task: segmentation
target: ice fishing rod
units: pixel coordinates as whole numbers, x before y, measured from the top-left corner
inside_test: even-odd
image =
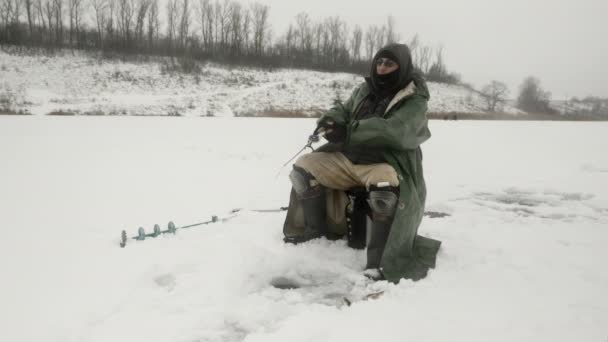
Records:
[[[321,135],[325,133],[325,131],[323,127],[317,127],[311,135],[309,136],[307,144],[295,154],[295,155],[282,165],[277,174],[275,178],[279,178],[278,177],[283,169],[284,168],[304,151],[309,147],[312,151],[316,150],[311,146],[315,143],[319,142],[320,140],[319,134],[320,135]]]
[[[120,247],[124,248],[129,240],[137,240],[142,241],[148,238],[154,238],[164,234],[175,234],[178,229],[183,229],[205,225],[219,222],[223,222],[236,217],[239,212],[244,210],[241,208],[231,210],[225,217],[212,216],[210,220],[178,227],[171,220],[168,224],[166,230],[162,230],[158,224],[155,224],[152,233],[147,233],[143,227],[139,227],[136,236],[128,237],[126,230],[121,231]],[[281,170],[308,148],[314,151],[312,145],[320,140],[319,135],[320,135],[326,132],[322,127],[317,127],[309,137],[306,145],[300,150],[290,159],[285,163],[283,165],[277,174],[276,179],[280,174]],[[249,210],[255,212],[275,212],[286,211],[288,207],[281,207],[277,209],[267,209]]]
[[[142,241],[148,238],[155,238],[164,234],[176,234],[178,229],[179,230],[216,223],[225,222],[234,218],[244,211],[249,211],[259,213],[275,213],[287,211],[289,207],[278,207],[280,208],[264,209],[252,209],[236,208],[231,210],[224,216],[212,216],[210,220],[178,227],[174,223],[173,221],[170,221],[166,230],[162,230],[158,224],[155,224],[152,233],[146,233],[143,227],[139,228],[136,236],[128,237],[127,233],[124,229],[121,233],[120,242],[120,248],[125,248],[129,240],[133,240]],[[424,212],[424,216],[431,218],[442,218],[451,216],[450,214],[441,212],[427,211],[429,212]]]
[[[320,140],[319,135],[324,133],[325,132],[323,128],[321,127],[317,127],[313,133],[313,134],[309,136],[307,144],[300,150],[290,159],[285,163],[281,167],[285,167],[305,150],[309,148],[313,151],[315,150],[313,149],[312,144],[317,142]]]

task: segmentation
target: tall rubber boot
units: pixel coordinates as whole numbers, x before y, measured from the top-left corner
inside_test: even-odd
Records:
[[[371,186],[368,201],[372,214],[372,221],[370,239],[367,250],[367,262],[366,269],[379,269],[382,257],[388,238],[395,215],[399,192],[398,188],[394,187],[380,187]]]
[[[348,247],[356,249],[364,249],[366,246],[367,224],[368,213],[369,213],[367,201],[367,193],[363,192],[351,192],[348,194],[349,198],[349,202],[346,208],[346,213],[345,213],[347,224]]]
[[[294,243],[299,243],[322,237],[326,235],[328,230],[326,218],[327,214],[326,203],[326,188],[319,184],[310,173],[303,169],[294,165],[293,170],[290,174],[290,178],[303,211],[305,228],[302,235],[290,238],[287,242]]]
[[[317,186],[312,188],[311,188],[300,196],[300,202],[303,210],[305,226],[305,229],[299,242],[303,242],[322,237],[327,234],[327,221],[326,214],[327,216],[326,201],[325,188],[321,186]]]
[[[388,238],[393,220],[393,216],[382,220],[372,219],[371,232],[370,240],[367,247],[367,262],[366,269],[376,269],[380,268],[380,264],[382,257]]]

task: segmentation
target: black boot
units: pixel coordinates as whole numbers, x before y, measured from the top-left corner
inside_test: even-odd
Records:
[[[380,264],[383,253],[387,242],[391,227],[393,219],[389,217],[387,220],[381,220],[373,219],[371,227],[371,235],[369,243],[367,247],[367,262],[366,269],[376,269],[380,268]]]
[[[308,192],[301,195],[300,200],[304,215],[305,229],[299,242],[303,242],[322,237],[327,234],[326,207],[326,203],[325,188],[318,186],[310,189]]]
[[[347,229],[348,247],[356,249],[363,249],[366,247],[367,223],[369,212],[367,200],[367,193],[363,191],[352,190],[348,192],[349,202],[346,208],[345,213],[347,225]]]
[[[381,260],[390,232],[395,215],[399,195],[398,188],[390,187],[376,188],[378,187],[370,187],[370,192],[368,201],[372,214],[371,237],[367,249],[367,262],[366,269],[380,269]]]
[[[302,235],[291,237],[285,242],[294,243],[299,243],[322,237],[327,234],[327,229],[326,189],[315,180],[313,176],[301,168],[294,166],[294,169],[290,175],[291,180],[303,211],[305,228]]]

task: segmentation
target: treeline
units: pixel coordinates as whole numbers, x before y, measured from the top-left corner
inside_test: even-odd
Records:
[[[395,27],[395,19],[389,16],[385,24],[349,27],[346,22],[337,16],[314,20],[306,13],[298,14],[285,33],[274,35],[269,19],[270,7],[259,2],[245,6],[235,0],[167,0],[163,2],[156,0],[0,0],[0,43],[41,47],[50,49],[63,48],[88,49],[109,52],[160,55],[273,67],[297,67],[335,71],[367,72],[370,60],[376,50],[387,43],[402,41]],[[461,78],[456,74],[448,72],[444,62],[442,49],[423,44],[415,34],[407,43],[412,50],[415,65],[432,81],[459,83]]]

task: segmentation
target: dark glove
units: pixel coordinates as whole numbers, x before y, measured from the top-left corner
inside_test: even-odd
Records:
[[[334,143],[342,143],[346,140],[347,130],[346,125],[336,123],[331,120],[324,120],[319,123],[319,128],[323,135],[329,142]]]

